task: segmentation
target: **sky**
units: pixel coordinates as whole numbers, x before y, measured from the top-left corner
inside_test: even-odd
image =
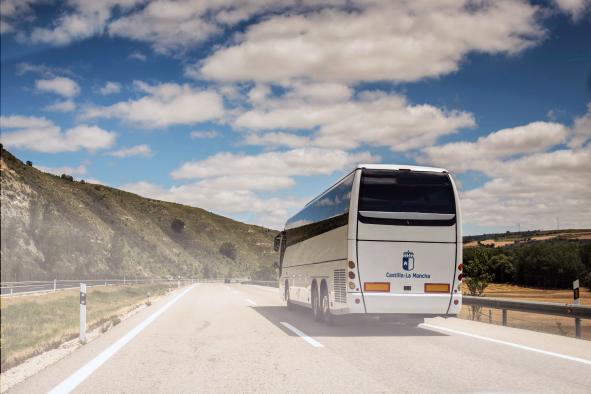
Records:
[[[38,169],[127,190],[147,197],[196,206],[249,223],[280,229],[288,218],[359,163],[394,163],[443,167],[451,171],[459,184],[465,235],[523,229],[591,228],[591,0],[505,1],[415,0],[411,1],[331,0],[156,1],[136,0],[58,1],[44,0],[1,0],[1,48],[0,131],[3,145],[22,160],[31,160]]]

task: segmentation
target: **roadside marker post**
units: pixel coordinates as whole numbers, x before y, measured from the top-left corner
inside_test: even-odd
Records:
[[[579,280],[577,279],[577,280],[573,281],[573,294],[574,302],[572,302],[576,305],[580,304],[580,297]],[[579,318],[575,318],[575,334],[576,338],[581,338],[581,319]]]
[[[580,304],[580,294],[579,285],[579,281],[578,279],[574,281],[573,282],[573,292],[574,304]]]
[[[85,283],[80,283],[80,330],[79,339],[81,343],[86,343],[86,295],[87,291]]]

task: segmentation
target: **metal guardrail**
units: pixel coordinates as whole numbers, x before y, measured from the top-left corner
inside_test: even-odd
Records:
[[[79,288],[80,283],[86,283],[88,287],[143,284],[168,284],[172,286],[177,286],[201,282],[220,282],[225,280],[225,278],[206,279],[200,278],[143,278],[133,279],[124,278],[120,279],[78,279],[39,281],[0,282],[0,296],[5,297],[18,295],[37,294],[52,292],[69,289]]]
[[[252,280],[248,280],[246,281],[242,281],[241,284],[247,284],[258,285],[263,286],[274,287],[278,288],[279,286],[278,281],[266,281]]]
[[[575,322],[575,334],[577,338],[581,338],[581,319],[591,319],[591,306],[576,304],[566,304],[516,300],[512,300],[496,298],[469,296],[463,296],[462,301],[464,305],[483,307],[502,310],[502,324],[506,327],[508,318],[507,310],[530,313],[550,315],[563,317],[574,318]]]

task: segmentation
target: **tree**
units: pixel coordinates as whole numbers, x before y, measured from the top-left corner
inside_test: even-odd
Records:
[[[465,283],[469,290],[471,296],[481,296],[487,286],[494,276],[490,271],[490,252],[483,248],[476,248],[472,259],[467,262],[464,266]]]
[[[185,223],[181,220],[177,218],[176,218],[172,221],[171,226],[171,227],[175,232],[180,233],[184,229]]]
[[[32,166],[33,165],[32,161],[26,161],[26,165],[28,166]]]
[[[493,279],[494,275],[490,273],[490,250],[480,247],[474,251],[473,258],[464,265],[464,274],[466,277],[465,282],[471,296],[481,296],[491,280]],[[479,320],[480,316],[481,306],[471,305],[470,308],[471,319]]]
[[[219,251],[220,253],[221,254],[233,260],[236,260],[237,252],[236,246],[233,243],[229,242],[225,242],[220,245]]]
[[[492,268],[494,276],[494,281],[498,283],[505,283],[511,280],[514,270],[512,259],[508,256],[503,253],[494,255],[490,258],[489,263],[490,268]]]

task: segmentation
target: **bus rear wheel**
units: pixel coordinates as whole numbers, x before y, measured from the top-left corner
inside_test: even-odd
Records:
[[[290,298],[289,285],[287,281],[285,283],[285,292],[284,296],[286,304],[286,306],[288,310],[292,310],[294,306],[294,305],[290,300]]]
[[[312,309],[313,317],[315,321],[320,322],[323,320],[323,316],[321,308],[319,296],[318,291],[318,289],[315,283],[314,283],[312,287],[311,301],[312,305]]]
[[[321,302],[320,300],[322,311],[323,319],[327,325],[333,325],[334,321],[334,317],[331,312],[330,309],[330,302],[329,298],[328,291],[325,285],[322,286],[321,295]]]

